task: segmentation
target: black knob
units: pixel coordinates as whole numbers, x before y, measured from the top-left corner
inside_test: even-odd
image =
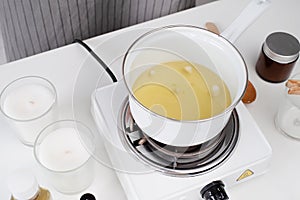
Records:
[[[226,193],[224,187],[224,185],[222,181],[215,181],[211,183],[210,183],[201,189],[200,193],[203,199],[208,200],[228,200],[229,198]]]
[[[93,194],[87,193],[83,195],[82,195],[80,199],[81,200],[96,200],[95,196]]]

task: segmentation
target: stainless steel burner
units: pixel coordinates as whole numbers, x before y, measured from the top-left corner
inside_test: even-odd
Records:
[[[131,151],[141,161],[159,171],[165,174],[173,176],[193,176],[205,173],[221,165],[231,154],[235,147],[239,137],[239,125],[237,112],[234,110],[230,118],[228,123],[225,127],[222,132],[210,140],[202,144],[188,147],[177,147],[163,144],[148,137],[136,124],[130,112],[128,100],[127,97],[121,108],[118,124],[120,125],[119,133],[125,147]]]

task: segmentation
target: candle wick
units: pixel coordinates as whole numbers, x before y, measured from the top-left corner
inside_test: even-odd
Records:
[[[34,105],[36,103],[32,100],[28,102],[31,104]]]
[[[65,153],[66,154],[71,154],[71,151],[70,150],[66,150]]]

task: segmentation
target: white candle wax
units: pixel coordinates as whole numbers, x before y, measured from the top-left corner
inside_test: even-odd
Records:
[[[19,120],[30,120],[39,117],[45,113],[49,110],[53,103],[54,96],[52,92],[47,88],[41,85],[33,84],[24,85],[19,87],[7,94],[6,99],[5,97],[3,109],[6,114],[10,117]]]
[[[53,131],[48,133],[42,140],[39,145],[37,153],[37,157],[41,165],[43,165],[48,175],[48,181],[59,191],[63,193],[77,193],[88,187],[91,183],[93,179],[94,175],[93,170],[94,170],[93,161],[91,158],[91,156],[80,139],[77,129],[73,128],[65,127],[67,128],[59,128]],[[81,134],[85,134],[85,132],[81,132]]]
[[[75,169],[85,163],[89,159],[90,155],[84,147],[80,140],[77,130],[74,128],[60,128],[48,134],[43,140],[40,145],[39,150],[39,158],[41,163],[45,166],[51,170],[58,171],[64,171],[71,170]]]
[[[22,142],[29,145],[33,145],[34,141],[41,130],[43,128],[47,125],[55,120],[54,112],[53,112],[52,108],[56,98],[56,94],[48,88],[40,84],[25,83],[8,91],[3,102],[2,108],[4,113],[11,118],[12,125],[17,131]]]

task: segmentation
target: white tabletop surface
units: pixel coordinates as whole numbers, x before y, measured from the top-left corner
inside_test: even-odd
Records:
[[[251,200],[256,199],[284,199],[295,200],[300,198],[299,182],[300,178],[300,143],[281,134],[274,126],[274,117],[279,105],[283,99],[284,83],[274,84],[261,80],[255,72],[255,64],[261,49],[262,43],[268,34],[275,31],[283,31],[291,33],[300,40],[300,29],[299,25],[300,13],[300,0],[271,0],[272,4],[240,37],[235,43],[245,60],[249,71],[249,78],[256,87],[258,95],[256,101],[247,107],[273,149],[273,154],[269,172],[263,175],[228,189],[229,196],[233,199]],[[74,85],[82,66],[86,64],[87,54],[79,45],[74,44],[44,53],[0,66],[0,89],[2,90],[6,84],[18,77],[30,75],[38,75],[48,78],[57,88],[59,101],[58,106],[61,118],[72,118],[72,95]],[[205,22],[210,21],[215,22],[222,31],[238,16],[241,11],[250,1],[246,0],[222,0],[142,24],[118,31],[93,38],[87,41],[101,56],[103,52],[103,60],[112,59],[125,51],[126,45],[122,45],[120,38],[115,43],[113,38],[132,30],[146,27],[150,28],[173,24],[189,24],[199,26],[204,26]],[[38,170],[37,164],[34,158],[32,148],[22,145],[14,132],[8,125],[5,118],[0,115],[0,200],[9,199],[9,193],[6,182],[7,175],[16,168],[33,168],[41,185],[50,189],[55,199],[79,199],[81,193],[77,195],[69,196],[63,195],[56,192]],[[84,192],[92,192],[100,199],[126,199],[123,191],[113,170],[101,164],[98,164],[94,183]],[[294,69],[293,74],[300,71],[300,62]],[[111,46],[103,49],[100,43],[106,45],[107,41]],[[90,98],[83,93],[83,98]],[[123,43],[130,44],[130,40]]]

